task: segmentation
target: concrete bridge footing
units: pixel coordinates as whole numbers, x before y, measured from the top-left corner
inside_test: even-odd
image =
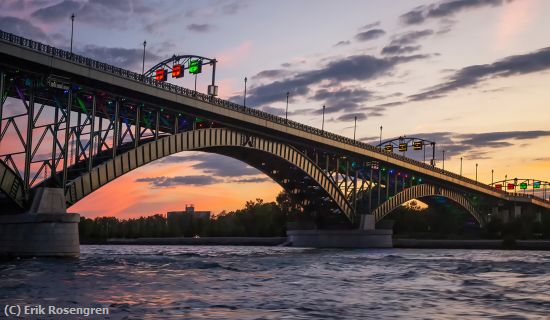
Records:
[[[393,231],[388,229],[381,229],[379,230],[291,230],[287,231],[288,240],[293,247],[333,248],[392,248],[393,244],[392,237]]]
[[[19,257],[42,256],[74,257],[79,255],[80,251],[78,226],[80,215],[66,213],[64,193],[62,189],[44,188],[36,192],[30,211],[26,213],[0,216],[0,256],[15,256]]]

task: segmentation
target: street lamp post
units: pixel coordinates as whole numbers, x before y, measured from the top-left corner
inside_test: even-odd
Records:
[[[442,169],[445,170],[445,150],[442,150]]]
[[[382,134],[383,126],[380,126],[380,148],[382,148],[381,143],[382,145]]]
[[[288,105],[289,97],[289,93],[287,90],[286,97],[286,107],[285,118],[285,122],[288,122]]]
[[[494,181],[494,169],[492,169],[491,172],[491,185],[493,185]]]
[[[461,157],[460,160],[460,176],[462,176],[462,171],[463,157]]]
[[[355,116],[354,119],[354,137],[353,139],[355,143],[356,138],[356,134],[357,120],[357,116]]]
[[[143,53],[142,68],[142,75],[144,75],[144,67],[145,59],[146,45],[146,41],[144,41],[143,44]]]
[[[245,77],[244,80],[244,97],[243,106],[247,107],[246,106],[246,101],[247,85],[247,77]]]
[[[325,105],[323,105],[322,114],[322,131],[324,134],[324,128],[325,112],[325,107],[326,109]]]
[[[478,180],[478,163],[476,163],[476,183]]]
[[[72,55],[73,49],[73,40],[74,24],[75,15],[74,12],[71,16],[71,33],[70,48],[70,52]]]

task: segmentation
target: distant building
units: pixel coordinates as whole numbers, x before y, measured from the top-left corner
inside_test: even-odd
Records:
[[[192,205],[186,205],[185,210],[186,211],[175,211],[167,212],[167,220],[169,221],[171,220],[184,218],[191,219],[202,219],[209,220],[211,215],[211,211],[195,211],[194,205],[190,204]]]

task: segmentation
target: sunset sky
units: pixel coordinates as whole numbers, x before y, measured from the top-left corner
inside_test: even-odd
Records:
[[[106,1],[22,1],[0,0],[0,29],[64,48],[70,47],[70,14],[75,12],[74,52],[141,73],[142,43],[147,40],[146,69],[174,54],[195,54],[219,60],[216,75],[221,97],[242,103],[245,76],[248,80],[247,106],[284,116],[286,92],[290,92],[289,119],[321,128],[321,108],[326,105],[325,129],[349,137],[353,137],[353,119],[357,116],[357,137],[366,142],[377,143],[383,125],[383,140],[403,135],[425,138],[437,142],[437,159],[442,157],[441,150],[445,150],[445,169],[459,173],[460,157],[464,158],[463,175],[475,177],[475,163],[479,163],[479,180],[491,182],[491,168],[495,173],[495,180],[514,177],[550,180],[550,37],[550,0],[460,0],[438,1],[394,0],[322,1],[318,0],[240,1]],[[186,204],[195,204],[196,209],[217,212],[241,208],[247,200],[258,198],[271,202],[282,189],[266,177],[236,160],[216,155],[195,152],[175,155],[138,169],[105,186],[69,209],[88,217],[111,215],[125,218],[183,209]],[[206,91],[210,69],[199,78],[199,91]],[[192,77],[175,84],[193,87]]]

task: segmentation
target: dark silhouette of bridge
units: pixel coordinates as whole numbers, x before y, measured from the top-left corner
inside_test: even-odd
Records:
[[[0,31],[0,145],[0,189],[3,195],[0,199],[3,214],[31,212],[41,205],[35,199],[39,189],[62,189],[66,205],[72,205],[109,182],[132,170],[156,160],[179,152],[193,150],[215,153],[238,159],[263,172],[289,193],[295,206],[313,217],[319,228],[335,228],[373,229],[375,223],[403,203],[416,198],[443,197],[467,211],[481,226],[496,216],[533,212],[539,214],[550,209],[550,201],[532,194],[511,193],[362,142],[181,87],[14,35]],[[10,104],[19,104],[20,114],[5,113],[4,107],[9,98]],[[6,143],[7,132],[12,132],[12,142]]]

